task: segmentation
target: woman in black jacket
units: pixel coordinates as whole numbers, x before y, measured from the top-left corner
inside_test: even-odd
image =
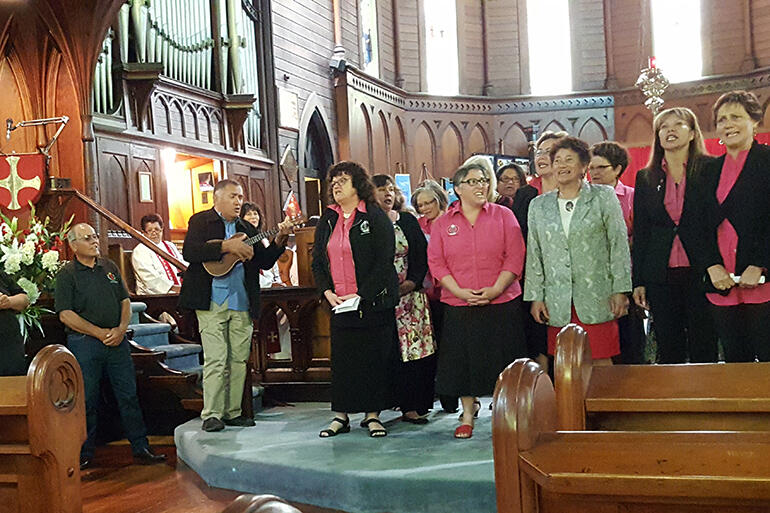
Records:
[[[396,330],[394,309],[398,300],[398,280],[394,266],[395,240],[393,227],[388,217],[376,204],[373,185],[364,168],[353,162],[340,162],[330,168],[327,177],[332,200],[316,227],[312,267],[316,285],[333,309],[346,301],[359,301],[358,306],[344,313],[332,313],[331,323],[332,407],[335,417],[328,428],[319,432],[322,438],[350,432],[349,413],[366,412],[362,427],[368,427],[370,436],[379,437],[388,434],[379,419],[379,411],[393,406],[391,383],[396,361]]]
[[[653,152],[647,168],[640,170],[636,177],[633,216],[632,272],[634,285],[633,297],[638,306],[651,310],[656,338],[658,363],[713,362],[717,361],[717,340],[710,311],[705,296],[700,273],[693,266],[691,248],[686,246],[688,230],[692,230],[695,220],[688,214],[692,206],[694,185],[698,178],[698,171],[707,160],[701,131],[694,113],[690,109],[677,107],[665,110],[658,114],[653,123],[654,135]]]
[[[725,361],[731,362],[770,361],[770,344],[767,340],[767,321],[770,316],[770,284],[765,282],[770,262],[770,199],[770,147],[754,142],[757,127],[763,118],[763,109],[755,94],[744,91],[734,91],[722,95],[713,106],[716,131],[726,148],[726,155],[707,164],[697,188],[696,203],[692,213],[693,223],[698,223],[691,243],[697,264],[702,271],[707,287],[716,291],[706,295],[711,304],[718,335],[723,344]]]
[[[381,174],[373,176],[378,203],[393,223],[395,235],[395,268],[398,275],[400,300],[396,308],[396,322],[400,360],[396,375],[397,401],[402,412],[402,420],[414,424],[424,424],[428,422],[426,415],[432,406],[434,398],[434,385],[436,369],[436,346],[428,298],[422,288],[427,269],[427,241],[417,220],[413,215],[403,210],[403,203],[390,176]]]

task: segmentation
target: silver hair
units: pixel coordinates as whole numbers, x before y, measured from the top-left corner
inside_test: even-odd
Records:
[[[493,167],[489,157],[480,155],[469,157],[456,171],[452,181],[455,188],[467,175],[471,170],[479,170],[489,182],[489,187],[487,191],[487,201],[494,202],[496,193],[497,183]]]
[[[411,199],[411,203],[415,210],[419,212],[418,203],[418,197],[420,193],[425,193],[431,195],[438,203],[440,211],[445,211],[448,205],[448,196],[445,190],[436,181],[430,179],[425,181],[413,192]]]
[[[66,237],[69,243],[74,243],[77,239],[76,229],[83,227],[90,227],[92,228],[90,224],[83,222],[84,223],[79,223],[71,227],[67,233]]]

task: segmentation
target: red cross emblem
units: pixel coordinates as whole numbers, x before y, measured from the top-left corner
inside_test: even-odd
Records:
[[[42,193],[45,174],[45,158],[44,154],[16,154],[0,157],[0,205],[10,210],[18,210],[28,205],[29,202],[35,203]]]

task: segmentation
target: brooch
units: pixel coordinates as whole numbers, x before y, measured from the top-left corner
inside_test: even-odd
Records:
[[[452,225],[448,226],[447,231],[448,235],[453,236],[458,234],[459,232],[459,227],[454,224],[450,224]]]
[[[360,228],[360,230],[362,235],[369,234],[370,232],[370,228],[369,224],[367,220],[365,220],[361,223]]]

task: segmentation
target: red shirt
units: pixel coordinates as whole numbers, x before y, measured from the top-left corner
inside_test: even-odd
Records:
[[[538,195],[542,194],[542,176],[538,176],[533,178],[527,184],[537,189],[538,193]]]
[[[686,187],[686,162],[684,165],[685,169],[680,183],[676,184],[668,169],[667,163],[664,158],[662,162],[662,167],[667,176],[666,181],[666,188],[664,198],[664,206],[672,221],[678,226],[681,219],[683,209]],[[669,268],[686,267],[690,267],[690,263],[679,236],[676,234],[673,241],[668,266]]]
[[[624,219],[627,226],[627,233],[630,239],[632,233],[633,221],[633,212],[634,188],[626,185],[619,181],[618,181],[614,189],[615,189],[616,195],[620,203]]]
[[[506,290],[490,303],[499,304],[513,300],[521,294],[521,286],[518,278],[522,275],[526,250],[520,227],[513,213],[506,207],[491,203],[485,203],[478,215],[476,224],[472,226],[463,214],[458,200],[449,208],[446,214],[434,221],[428,246],[428,260],[430,272],[437,281],[450,274],[461,288],[479,289],[494,285],[501,271],[509,271],[515,274],[517,278]],[[468,306],[467,302],[458,298],[445,289],[441,289],[441,301],[452,306]]]
[[[423,282],[423,288],[430,301],[439,301],[441,296],[441,287],[438,280],[434,279],[429,270],[428,271]],[[428,220],[428,218],[424,216],[418,218],[418,222],[428,241],[430,240],[431,231],[435,221],[443,214],[441,214],[432,220]]]
[[[328,207],[338,213],[339,217],[327,245],[327,253],[329,260],[331,273],[336,295],[341,296],[358,293],[354,262],[349,235],[350,229],[355,219],[355,214],[345,220],[341,207],[335,204]],[[366,206],[364,201],[360,201],[356,209],[366,214]]]
[[[733,306],[741,304],[756,304],[770,301],[770,282],[751,289],[742,288],[734,286],[726,297],[715,293],[710,293],[706,296],[712,304],[719,306]],[[744,166],[749,150],[739,152],[738,158],[733,159],[728,153],[725,157],[716,194],[717,199],[720,204],[726,199],[738,178]],[[718,244],[725,268],[728,273],[735,273],[736,257],[738,242],[738,234],[728,219],[724,219],[717,229]]]

